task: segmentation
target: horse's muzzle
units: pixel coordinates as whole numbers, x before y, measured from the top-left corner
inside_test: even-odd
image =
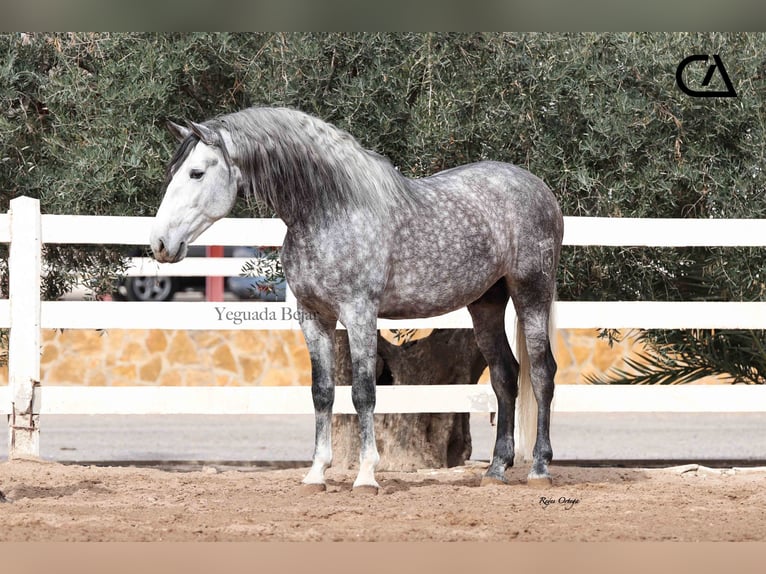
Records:
[[[156,260],[161,263],[174,263],[180,261],[186,256],[187,250],[187,243],[184,241],[180,242],[175,248],[168,246],[167,241],[162,237],[157,238],[152,238],[151,243],[151,249]]]

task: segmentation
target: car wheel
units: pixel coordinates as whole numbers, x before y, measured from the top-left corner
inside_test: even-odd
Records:
[[[135,301],[168,301],[172,299],[176,289],[173,278],[169,277],[131,277],[126,284],[126,295],[128,300]]]

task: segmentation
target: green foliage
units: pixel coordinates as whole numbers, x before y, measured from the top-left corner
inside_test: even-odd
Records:
[[[276,293],[276,288],[275,284],[280,281],[285,277],[280,257],[280,248],[262,248],[262,252],[260,256],[246,262],[241,269],[240,276],[249,277],[257,277],[262,278],[256,281],[255,289],[268,293]]]
[[[734,383],[761,384],[766,383],[766,365],[763,333],[750,330],[695,330],[679,331],[644,331],[634,333],[637,340],[646,344],[649,351],[626,360],[627,369],[615,369],[607,375],[593,375],[586,377],[589,382],[595,384],[684,384],[709,376],[718,376]]]
[[[175,145],[163,127],[166,120],[203,119],[252,105],[285,105],[305,110],[350,131],[368,147],[386,155],[408,176],[421,177],[455,165],[489,158],[523,165],[544,179],[557,194],[565,214],[620,217],[766,217],[764,91],[766,36],[762,34],[517,34],[338,34],[216,34],[57,34],[0,34],[0,211],[6,211],[10,198],[23,194],[39,197],[45,213],[152,215],[159,203],[165,164]],[[567,247],[563,253],[559,283],[559,298],[601,300],[760,300],[763,296],[763,249],[655,249]],[[740,97],[725,99],[688,97],[675,86],[675,70],[682,58],[693,53],[721,54]],[[58,263],[48,276],[46,290],[51,297],[63,290],[72,273],[92,274],[115,260],[115,253],[97,250],[84,257],[80,248],[51,248],[48,255]],[[262,207],[240,203],[237,214],[266,215]]]

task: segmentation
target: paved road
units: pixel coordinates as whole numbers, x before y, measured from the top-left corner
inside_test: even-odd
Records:
[[[249,461],[267,463],[310,460],[313,446],[313,416],[254,415],[250,416],[96,416],[48,415],[41,422],[41,454],[44,459],[66,462],[167,461]],[[766,413],[728,414],[628,414],[558,413],[553,416],[552,439],[557,461],[595,461],[654,460],[680,462],[731,461],[735,465],[748,461],[753,463],[766,461]],[[474,460],[489,460],[494,439],[494,428],[490,426],[488,416],[473,414],[471,421]],[[0,459],[7,459],[7,443],[0,444]]]

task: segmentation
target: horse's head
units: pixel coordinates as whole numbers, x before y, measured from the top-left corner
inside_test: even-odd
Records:
[[[191,123],[186,127],[169,122],[168,127],[181,144],[169,166],[166,190],[151,230],[150,243],[155,258],[161,262],[176,262],[184,258],[189,244],[216,221],[227,215],[233,207],[242,178],[239,168],[233,163],[227,150],[227,134],[219,132],[200,124]]]

